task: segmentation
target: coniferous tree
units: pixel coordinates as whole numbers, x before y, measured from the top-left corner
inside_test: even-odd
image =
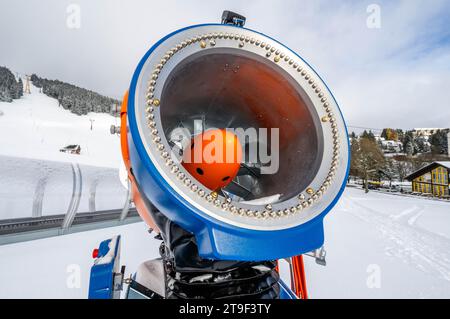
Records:
[[[402,129],[396,129],[398,140],[399,141],[403,142],[404,137],[404,133]]]
[[[20,78],[17,82],[15,75],[7,68],[5,67],[0,67],[0,101],[8,102],[12,102],[13,99],[19,99],[23,94],[23,84]]]
[[[23,83],[21,78],[20,77],[18,84],[18,94],[19,98],[23,96]]]
[[[407,131],[404,136],[403,143],[403,148],[408,155],[411,156],[415,154],[415,145],[413,133],[412,131]]]
[[[361,136],[361,138],[366,138],[373,141],[375,140],[375,137],[372,131],[370,130],[368,131],[364,130]]]
[[[430,152],[430,145],[428,141],[423,137],[421,136],[419,136],[414,139],[415,153],[426,153]]]
[[[32,84],[37,87],[42,88],[42,92],[47,95],[58,100],[59,105],[72,112],[79,115],[84,115],[90,112],[99,112],[112,114],[112,106],[115,104],[119,104],[119,101],[99,94],[89,90],[85,89],[57,80],[50,80],[38,77],[35,73],[31,77]],[[119,113],[114,115],[119,116]]]
[[[438,130],[438,131],[431,135],[429,141],[431,145],[431,150],[433,154],[447,154],[448,152],[448,140],[447,138],[448,130]]]

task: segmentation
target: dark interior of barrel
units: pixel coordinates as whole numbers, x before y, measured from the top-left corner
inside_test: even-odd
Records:
[[[271,149],[271,128],[279,128],[279,150],[274,149],[279,155],[278,166],[275,162],[275,154],[271,154],[273,167],[278,169],[273,174],[261,174],[260,166],[269,167],[271,163],[261,162],[260,158],[256,163],[247,161],[250,157],[248,144],[244,148],[246,161],[242,163],[242,168],[239,174],[225,190],[247,201],[280,194],[280,201],[290,198],[306,188],[314,178],[319,168],[323,154],[323,137],[318,115],[302,88],[288,73],[271,60],[244,50],[216,48],[194,54],[180,62],[170,73],[165,81],[162,93],[160,111],[162,124],[167,139],[174,129],[181,127],[193,132],[194,120],[202,120],[203,129],[213,128],[266,128],[268,132],[268,145],[258,145],[266,149]],[[240,141],[243,146],[246,141]]]

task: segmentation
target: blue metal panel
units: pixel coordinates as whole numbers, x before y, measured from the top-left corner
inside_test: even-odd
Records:
[[[280,279],[279,283],[280,287],[280,295],[279,299],[298,299],[298,298],[292,290],[285,284],[283,280]]]
[[[88,297],[90,299],[112,299],[113,285],[113,262],[112,264],[94,265],[91,269]]]
[[[118,236],[115,247],[113,247],[114,251],[114,257],[109,263],[101,264],[94,264],[91,268],[89,287],[88,296],[89,299],[112,299],[114,290],[114,267],[117,261],[120,242],[120,236]],[[99,248],[99,253],[98,258],[104,257],[108,253],[110,249],[109,245],[111,241],[111,238],[100,243]]]
[[[324,238],[323,229],[323,219],[336,203],[344,190],[347,178],[345,178],[337,196],[323,212],[311,221],[293,228],[273,231],[261,231],[242,228],[227,224],[207,215],[191,205],[176,192],[172,188],[157,171],[147,154],[137,128],[135,110],[135,97],[137,81],[143,66],[150,54],[164,41],[175,34],[187,29],[216,24],[202,24],[181,29],[170,34],[158,41],[143,57],[137,67],[133,76],[129,92],[128,106],[129,126],[128,140],[131,164],[136,179],[145,195],[154,203],[156,207],[170,219],[189,231],[195,234],[200,256],[204,258],[228,260],[267,260],[283,258],[301,254],[315,249],[323,245]],[[349,168],[349,163],[347,163],[347,177]]]
[[[111,242],[111,238],[100,243],[98,250],[98,257],[102,257],[106,255],[109,251],[109,243]]]

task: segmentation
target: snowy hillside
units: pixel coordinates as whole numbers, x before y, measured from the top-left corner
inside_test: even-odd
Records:
[[[40,93],[38,88],[31,85],[31,94],[24,93],[23,97],[10,103],[0,101],[0,155],[59,161],[67,161],[98,166],[118,168],[121,161],[119,136],[111,135],[109,131],[112,124],[119,125],[119,119],[104,113],[91,113],[79,116],[59,106],[57,100]],[[59,152],[61,148],[73,144],[81,145],[81,155],[72,155]]]
[[[364,193],[361,189],[347,188],[341,200],[325,219],[327,266],[318,266],[311,257],[305,257],[307,281],[310,298],[450,298],[450,204],[421,198],[414,199],[374,192]],[[93,261],[90,252],[103,240],[118,234],[122,235],[121,262],[126,265],[127,276],[143,261],[159,256],[158,249],[160,242],[149,235],[143,223],[129,225],[33,241],[33,246],[26,242],[10,245],[0,246],[0,279],[2,283],[0,298],[87,298],[90,267]],[[77,288],[68,285],[74,269],[79,269],[80,284]],[[29,272],[29,264],[33,264],[33,271]],[[59,258],[53,258],[56,250]]]

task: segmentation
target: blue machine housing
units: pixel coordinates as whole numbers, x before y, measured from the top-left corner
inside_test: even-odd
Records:
[[[95,263],[91,268],[88,296],[89,299],[114,299],[119,296],[114,294],[114,266],[120,264],[119,253],[121,243],[120,240],[120,236],[117,236],[116,246],[111,249],[114,249],[114,259],[109,263],[99,265]],[[279,282],[280,286],[280,299],[298,299],[295,294],[281,278]],[[113,239],[108,239],[101,242],[98,249],[99,249],[98,258],[102,258],[109,253],[110,248],[109,246],[112,240]],[[129,289],[125,298],[128,299],[143,298],[139,295],[134,295],[130,297]],[[135,280],[135,273],[132,280]]]
[[[113,257],[110,262],[101,264],[94,263],[94,264],[91,268],[89,288],[88,297],[90,299],[112,299],[114,294],[114,271],[115,265],[119,265],[119,258],[120,236],[118,236],[114,247],[109,247],[112,239],[108,239],[101,242],[98,249],[98,258],[102,258],[108,254],[111,249],[113,249]]]
[[[164,41],[177,33],[187,29],[216,24],[202,24],[181,29],[170,34],[163,38],[148,50],[138,65],[133,76],[129,91],[128,106],[128,142],[132,171],[141,190],[148,199],[168,218],[195,235],[200,256],[209,259],[257,261],[284,258],[308,252],[318,248],[324,243],[323,219],[336,203],[344,190],[347,178],[344,179],[338,194],[330,204],[316,217],[307,223],[288,229],[271,231],[255,230],[233,226],[218,220],[204,213],[191,205],[170,186],[153,165],[145,149],[137,127],[135,109],[140,106],[135,105],[136,85],[143,66],[150,54]],[[349,164],[348,162],[346,176],[348,176]]]

